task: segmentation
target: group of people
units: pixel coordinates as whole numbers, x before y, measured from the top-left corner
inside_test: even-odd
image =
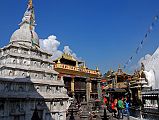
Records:
[[[130,104],[128,100],[129,99],[125,99],[121,97],[118,99],[112,99],[111,102],[111,110],[113,114],[113,116],[119,118],[119,119],[123,119],[123,114],[125,113],[127,116],[129,120],[129,110]]]

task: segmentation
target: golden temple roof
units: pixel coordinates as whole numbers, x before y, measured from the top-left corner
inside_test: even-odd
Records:
[[[62,58],[73,61],[77,61],[74,57],[68,54],[64,53],[63,53],[61,57]]]
[[[71,55],[66,53],[63,53],[60,57],[55,60],[52,61],[57,61],[61,59],[61,58],[65,58],[64,59],[77,62],[82,63],[82,62],[76,59]]]

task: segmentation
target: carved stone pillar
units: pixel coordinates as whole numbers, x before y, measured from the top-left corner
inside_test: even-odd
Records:
[[[74,77],[72,77],[71,84],[71,91],[74,97]]]
[[[64,75],[60,75],[60,79],[63,81],[64,81],[63,76]]]
[[[92,82],[90,81],[89,85],[90,83],[90,92],[92,92]]]
[[[89,112],[91,112],[88,105],[87,104],[86,100],[85,102],[85,97],[84,99],[81,103],[81,107],[82,111],[80,115],[80,119],[83,120],[89,120]]]
[[[91,85],[90,87],[91,82],[90,78],[87,78],[86,81],[86,98],[87,104],[89,102],[90,98],[90,92],[91,88],[90,90]]]
[[[101,99],[102,95],[101,86],[100,84],[101,78],[97,78],[97,89],[98,95],[98,99]]]

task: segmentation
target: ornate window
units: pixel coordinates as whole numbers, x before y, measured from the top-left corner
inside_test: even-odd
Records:
[[[54,106],[58,105],[56,104],[58,103],[54,102]]]
[[[24,89],[21,85],[18,89],[19,92],[23,92],[24,90]]]
[[[4,110],[4,101],[1,101],[0,104],[0,112],[3,112]]]
[[[51,87],[48,85],[46,89],[46,92],[51,90]]]
[[[17,53],[18,52],[17,49],[14,49],[13,52]]]
[[[48,55],[46,55],[45,58],[48,59]]]
[[[41,87],[37,86],[35,87],[38,92],[40,88]]]
[[[13,63],[14,64],[16,64],[16,60],[14,58]]]
[[[16,112],[20,112],[20,105],[18,103],[16,106]]]
[[[10,77],[11,75],[12,77],[13,73],[10,69],[9,74]]]
[[[51,74],[51,79],[55,80],[54,79],[54,74]]]
[[[35,78],[39,77],[38,76],[38,74],[35,74]]]
[[[51,68],[51,64],[49,62],[48,67],[49,68]]]
[[[62,99],[60,102],[61,107],[62,106],[64,105]]]
[[[47,74],[43,74],[43,79],[45,79],[46,75]]]
[[[60,90],[59,89],[57,85],[56,87],[56,91]]]
[[[27,61],[24,61],[24,65],[26,65]]]
[[[26,55],[28,53],[25,51],[22,53]]]
[[[45,67],[45,63],[42,63],[41,66],[43,69]]]
[[[22,73],[22,76],[25,76],[25,73]]]

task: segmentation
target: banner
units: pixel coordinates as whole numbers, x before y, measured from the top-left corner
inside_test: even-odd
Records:
[[[153,19],[153,21],[149,27],[148,28],[147,32],[145,34],[143,39],[138,46],[135,51],[135,54],[129,58],[125,64],[123,66],[124,70],[126,68],[133,59],[135,55],[137,55],[142,47],[143,47],[143,45],[147,38],[150,33],[152,32],[153,28],[154,27],[156,22],[158,22],[159,17],[157,14]]]

